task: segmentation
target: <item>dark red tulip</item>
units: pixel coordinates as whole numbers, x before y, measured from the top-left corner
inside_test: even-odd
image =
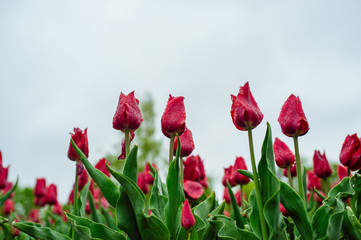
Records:
[[[190,155],[193,151],[195,147],[194,144],[192,134],[192,132],[186,127],[183,133],[180,137],[181,145],[180,156],[182,157],[186,157]],[[179,139],[175,138],[174,147],[174,151],[173,155],[176,156],[176,152],[177,148],[178,140]]]
[[[8,178],[8,174],[9,166],[7,167],[6,168],[1,165],[0,166],[0,189],[4,189],[6,186],[8,182],[7,180]]]
[[[149,190],[149,186],[146,180],[146,173],[144,172],[140,172],[139,174],[138,172],[137,179],[137,183],[138,187],[142,190],[144,194],[147,194],[148,193],[150,189]]]
[[[199,183],[205,188],[209,187],[208,186],[208,182],[207,177],[206,175],[204,178],[197,182]]]
[[[205,172],[203,163],[199,155],[195,156],[191,155],[184,160],[184,178],[185,180],[200,181],[204,179],[205,177]]]
[[[184,103],[184,97],[174,97],[170,94],[169,97],[166,108],[162,116],[161,121],[161,125],[162,131],[165,136],[169,138],[173,135],[177,134],[181,136],[185,129],[185,125],[186,115]]]
[[[52,212],[53,213],[57,215],[61,216],[63,215],[63,211],[62,206],[58,203],[54,205]]]
[[[357,137],[357,133],[352,135],[347,135],[347,136],[342,146],[341,152],[339,157],[340,159],[341,164],[342,164],[347,167],[352,171],[356,171],[360,169],[361,167],[361,140]]]
[[[228,189],[226,186],[224,189],[223,199],[224,199],[226,203],[230,204],[231,202],[231,201]]]
[[[11,182],[7,182],[5,185],[5,187],[3,189],[3,194],[5,194],[10,191],[13,187],[13,184]],[[10,195],[10,199],[11,198],[14,196],[14,192],[13,191]]]
[[[2,153],[0,149],[0,164],[2,167]]]
[[[36,184],[34,190],[34,195],[38,197],[42,197],[45,196],[46,192],[46,182],[45,178],[39,178],[37,179],[36,180]]]
[[[321,179],[318,177],[316,175],[313,171],[307,171],[307,189],[309,190],[313,190],[315,188],[319,190],[321,189]]]
[[[295,160],[295,156],[286,144],[282,141],[276,137],[274,142],[273,147],[275,157],[275,161],[278,167],[282,168],[286,168],[291,166],[294,164]]]
[[[296,164],[294,164],[294,165],[290,167],[291,177],[296,177],[297,175]],[[288,177],[287,173],[287,169],[285,168],[283,172],[283,175],[286,177]]]
[[[152,172],[148,164],[148,161],[145,165],[144,172],[145,177],[145,181],[149,184],[153,184],[154,179],[152,175],[150,173]],[[155,163],[151,163],[152,167],[156,169],[157,171],[157,167]]]
[[[242,191],[238,190],[235,195],[235,196],[237,203],[238,206],[241,206],[242,199],[241,198],[241,192]]]
[[[138,99],[136,99],[134,95],[134,91],[126,95],[122,93],[121,92],[119,99],[118,105],[115,113],[113,119],[113,128],[117,130],[121,130],[122,132],[129,131],[134,131],[139,128],[140,124],[142,123],[143,119],[140,108],[139,107],[139,103]]]
[[[106,166],[106,162],[110,167],[110,165],[106,160],[106,158],[102,158],[102,160],[101,158],[95,166],[95,168],[99,169],[102,172],[107,176],[110,177],[110,174]]]
[[[250,91],[249,84],[247,81],[244,86],[240,88],[239,92],[237,96],[231,95],[232,104],[231,109],[231,115],[233,122],[237,129],[244,131],[257,127],[261,122],[263,118],[263,115],[259,108]]]
[[[78,148],[84,153],[86,157],[88,157],[89,151],[87,133],[87,127],[84,131],[84,132],[78,128],[74,128],[74,133],[71,133],[71,137],[72,139],[75,143]],[[80,161],[80,159],[75,150],[72,146],[72,144],[70,143],[68,151],[68,158],[71,160],[76,161]]]
[[[313,161],[314,171],[316,175],[320,178],[326,178],[331,176],[332,174],[332,170],[325,155],[325,153],[324,152],[322,156],[320,152],[321,151],[316,151],[316,149],[313,157]]]
[[[280,202],[280,211],[282,212],[283,216],[288,217],[288,213],[282,204]]]
[[[121,141],[121,154],[118,158],[118,160],[123,159],[127,158],[126,157],[126,148],[125,137],[123,137]],[[131,143],[135,136],[135,133],[134,132],[130,132],[130,138],[129,142],[130,140],[129,144]]]
[[[235,163],[232,169],[232,170],[230,178],[231,178],[230,180],[231,182],[236,184],[243,185],[248,184],[250,180],[249,178],[239,173],[238,170],[239,169],[247,170],[247,167],[245,161],[242,157],[236,157]]]
[[[14,200],[10,199],[6,199],[4,203],[3,210],[4,215],[8,215],[14,212],[15,210]]]
[[[183,189],[187,198],[194,199],[199,199],[203,194],[204,193],[203,186],[199,183],[195,181],[189,180],[185,180],[183,185]]]
[[[227,179],[228,181],[231,186],[232,187],[236,185],[236,183],[232,182],[231,178],[232,170],[233,172],[233,167],[232,165],[227,168],[224,168],[224,175],[222,179],[222,183],[224,187],[227,187]]]
[[[337,167],[338,178],[339,176],[339,180],[340,182],[343,178],[348,176],[348,172],[346,167],[339,165]],[[352,176],[351,173],[350,176]]]
[[[47,189],[47,190],[45,198],[46,204],[53,205],[54,205],[58,203],[57,198],[57,189],[56,185],[52,184],[50,184]]]
[[[279,116],[278,121],[280,124],[283,133],[288,136],[290,137],[301,136],[306,134],[309,130],[309,125],[304,113],[300,99],[292,94],[291,94],[282,107],[281,112]]]
[[[30,220],[33,222],[40,223],[41,220],[40,219],[39,209],[37,208],[33,209],[31,209],[29,213]]]
[[[69,204],[73,205],[74,203],[74,190],[73,188],[69,196],[68,200],[68,204]]]
[[[38,207],[44,207],[46,204],[46,196],[40,197],[36,197],[35,195],[34,201],[34,205]]]
[[[187,199],[186,199],[183,204],[182,212],[181,217],[181,224],[183,228],[187,229],[187,230],[191,228],[195,225],[196,221],[192,212],[189,204]]]
[[[85,168],[79,176],[78,179],[78,188],[80,192],[88,182],[89,177],[88,176],[87,170]]]

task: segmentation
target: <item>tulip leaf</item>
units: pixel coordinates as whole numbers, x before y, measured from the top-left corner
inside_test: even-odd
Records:
[[[116,211],[116,216],[118,228],[123,230],[129,234],[132,239],[141,239],[141,237],[138,226],[134,210],[130,200],[122,185],[119,188],[120,195],[117,202]],[[138,147],[135,145],[131,150],[129,154],[126,156],[124,168],[123,170],[123,174],[136,183],[137,181],[137,157]],[[114,174],[114,169],[112,169]]]
[[[4,224],[4,223],[8,222],[8,219],[2,216],[0,216],[0,225]]]
[[[163,240],[164,239],[169,239],[169,231],[165,225],[160,219],[153,215],[149,216],[147,212],[146,213],[145,197],[143,193],[137,185],[136,183],[126,176],[115,171],[107,165],[109,171],[122,186],[130,201],[134,210],[134,214],[135,214],[139,230],[140,230],[141,239],[154,239],[154,236],[157,236],[157,239]]]
[[[85,211],[86,203],[87,198],[90,184],[90,181],[88,181],[88,183],[84,186],[79,195],[78,204],[78,208],[77,208],[79,212],[77,213],[75,213],[75,215],[79,215],[80,213],[80,216],[85,217],[86,215]]]
[[[111,206],[116,207],[116,204],[119,197],[119,190],[115,183],[102,172],[94,167],[89,161],[82,151],[78,148],[72,139],[71,138],[71,143],[72,145],[88,172],[91,177],[97,184],[105,197]]]
[[[166,181],[168,192],[168,201],[165,207],[165,218],[166,222],[171,238],[175,237],[179,227],[181,226],[180,222],[181,214],[182,202],[183,204],[185,198],[184,193],[182,187],[180,183],[180,148],[181,150],[179,136],[177,136],[178,140],[178,147],[177,145],[176,157],[172,161],[169,167],[168,174]]]
[[[241,229],[236,227],[236,222],[232,219],[223,215],[217,215],[210,219],[210,223],[212,226],[218,237],[218,238],[223,239],[232,240],[230,239],[236,240],[240,239],[255,240],[259,240],[259,238],[253,233],[246,230]]]
[[[76,232],[80,237],[82,239],[89,239],[114,240],[123,239],[125,240],[126,238],[123,233],[120,232],[110,228],[103,224],[97,223],[90,220],[86,218],[77,216],[69,213],[66,213],[67,217],[70,222],[73,226]]]
[[[19,177],[17,177],[17,179],[14,185],[11,189],[11,190],[7,192],[2,196],[0,198],[0,207],[4,204],[5,200],[9,198],[12,193],[16,188],[18,183]]]
[[[94,200],[91,192],[88,192],[88,198],[90,210],[91,211],[90,216],[91,214],[91,219],[92,221],[100,223],[101,222],[100,218],[101,219],[95,206]]]
[[[357,218],[350,207],[346,207],[346,211],[344,211],[344,219],[342,227],[342,233],[344,238],[348,240],[359,239],[361,239],[361,225]]]
[[[262,233],[260,221],[259,216],[259,211],[257,203],[256,194],[255,189],[253,189],[250,194],[249,197],[249,202],[252,207],[251,206],[251,211],[249,217],[250,224],[254,233],[258,238],[262,239]]]
[[[355,194],[355,195],[351,197],[350,202],[351,207],[355,214],[358,219],[360,219],[361,215],[361,178],[359,174],[355,174],[355,176],[352,176],[351,179],[354,186]]]
[[[165,221],[164,210],[166,204],[168,200],[165,193],[163,193],[162,184],[157,170],[149,163],[148,164],[154,177],[154,179],[152,191],[149,204],[149,209],[159,218],[163,221]]]
[[[282,204],[294,222],[296,226],[298,231],[305,240],[312,239],[313,239],[312,234],[312,229],[305,207],[304,203],[299,194],[295,192],[293,188],[292,188],[288,185],[286,183],[280,182],[281,184],[280,199]]]
[[[258,170],[261,188],[262,197],[264,206],[263,208],[263,212],[267,225],[268,225],[269,239],[287,239],[285,228],[287,227],[283,220],[283,216],[280,210],[280,193],[281,187],[280,182],[275,174],[275,163],[273,151],[272,137],[271,128],[269,123],[267,123],[267,129],[266,133],[262,147],[262,154],[261,159],[258,165]]]
[[[236,170],[241,174],[251,179],[252,180],[253,180],[253,176],[252,172],[251,172],[247,170],[241,169]]]
[[[201,228],[197,228],[197,224],[196,222],[197,233],[200,240],[212,240],[216,239],[216,234],[213,229],[209,221],[205,221],[205,227]],[[221,205],[220,205],[211,212],[208,214],[207,219],[209,219],[217,215],[219,215],[223,213],[225,206],[225,202],[222,202]],[[195,217],[197,220],[197,222],[199,218],[197,215],[198,210],[195,210]],[[196,209],[198,206],[198,205],[194,208]]]
[[[241,216],[239,208],[237,202],[237,201],[232,190],[230,185],[228,181],[227,182],[227,186],[229,194],[231,201],[232,208],[234,217],[236,221],[236,224],[238,228],[242,228],[243,229],[246,222],[246,221],[242,215]]]
[[[53,239],[62,240],[72,240],[69,237],[56,231],[55,231],[48,227],[43,227],[39,224],[30,222],[18,222],[12,221],[12,225],[21,231],[37,239],[48,240],[55,240]]]
[[[314,190],[315,192],[321,200],[322,201],[326,199],[326,197],[319,192],[315,187]]]

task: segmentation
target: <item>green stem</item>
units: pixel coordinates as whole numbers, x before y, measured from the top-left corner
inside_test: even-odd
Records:
[[[347,167],[348,177],[350,177],[351,173],[350,169],[351,168]]]
[[[290,167],[287,167],[287,175],[289,180],[289,184],[293,189],[293,181],[290,169]]]
[[[268,232],[266,226],[263,210],[263,206],[261,194],[261,190],[260,188],[258,175],[255,161],[254,150],[252,133],[252,129],[248,129],[249,146],[250,150],[250,154],[252,166],[253,175],[255,186],[257,203],[258,207],[260,220],[263,240],[267,240],[268,238]]]
[[[183,170],[184,172],[183,158],[181,155],[180,160],[180,164],[181,170],[180,168],[181,177],[180,175],[181,179],[181,185],[183,189],[183,183],[184,179],[183,181],[184,178],[184,174]]]
[[[299,152],[298,137],[299,136],[295,136],[293,137],[294,141],[294,143],[296,162],[296,166],[298,182],[299,194],[301,197],[306,207],[306,201],[304,192],[304,188],[302,178],[302,168],[300,156]]]
[[[130,132],[129,130],[125,130],[125,137],[126,153],[126,157],[127,157],[130,151]]]
[[[174,134],[171,134],[170,139],[169,155],[169,165],[170,165],[173,159],[174,146],[175,136]]]
[[[74,194],[74,202],[73,211],[74,215],[78,215],[78,211],[77,207],[78,201],[78,174],[77,163],[76,165],[75,177]],[[75,230],[76,229],[72,228],[72,238],[75,239]]]
[[[321,178],[321,189],[326,195],[327,196],[330,189],[330,181],[329,183],[328,178]]]
[[[240,187],[240,192],[241,206],[241,210],[243,213],[244,208],[243,197],[243,188],[241,184]]]

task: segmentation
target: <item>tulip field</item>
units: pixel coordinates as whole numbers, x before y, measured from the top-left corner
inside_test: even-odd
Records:
[[[88,159],[89,149],[88,144],[87,129],[74,128],[69,143],[67,157],[74,162],[74,187],[66,204],[60,204],[57,199],[57,187],[53,184],[47,185],[46,179],[38,178],[32,190],[34,201],[28,214],[19,214],[16,210],[15,191],[18,181],[10,182],[7,177],[9,169],[0,152],[0,239],[42,239],[47,240],[94,239],[108,240],[129,239],[133,240],[148,239],[195,239],[201,240],[224,239],[243,239],[247,240],[286,239],[341,239],[356,240],[361,238],[361,141],[357,134],[346,135],[339,157],[340,162],[336,168],[332,168],[327,159],[325,152],[315,150],[313,158],[313,168],[305,168],[300,157],[301,148],[298,139],[307,133],[310,128],[299,97],[291,94],[282,107],[278,120],[285,138],[292,138],[294,145],[289,147],[279,138],[273,138],[271,127],[268,123],[261,151],[261,159],[255,159],[252,130],[262,122],[263,115],[254,98],[247,81],[239,90],[238,95],[231,95],[230,115],[235,127],[235,131],[248,135],[251,166],[247,166],[243,157],[236,157],[234,165],[224,167],[223,181],[215,184],[223,184],[224,188],[223,196],[216,196],[209,185],[202,159],[197,155],[192,155],[194,144],[191,130],[187,128],[184,98],[170,95],[160,122],[162,131],[165,137],[169,138],[168,167],[166,178],[161,178],[156,164],[147,162],[142,172],[138,172],[138,146],[132,144],[132,140],[143,121],[142,113],[133,91],[127,95],[121,93],[113,119],[113,129],[123,132],[122,150],[119,154],[118,161],[124,161],[123,169],[117,169],[109,164],[105,157],[93,166]],[[280,167],[285,178],[280,179],[277,174]]]

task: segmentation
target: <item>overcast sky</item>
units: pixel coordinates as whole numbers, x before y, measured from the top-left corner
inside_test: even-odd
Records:
[[[0,148],[5,166],[10,164],[9,178],[14,181],[19,174],[21,186],[34,186],[36,177],[46,177],[48,183],[58,184],[59,200],[66,201],[74,180],[74,163],[67,159],[69,136],[74,127],[88,128],[91,162],[96,162],[119,141],[119,132],[112,128],[112,118],[116,108],[120,92],[128,93],[134,90],[138,100],[148,91],[154,96],[157,119],[158,138],[163,139],[165,146],[169,140],[160,133],[160,120],[169,95],[184,96],[187,116],[187,125],[192,131],[196,147],[193,154],[199,154],[204,161],[206,172],[215,179],[215,187],[220,192],[223,169],[233,163],[236,156],[244,156],[250,168],[247,133],[236,130],[230,116],[231,94],[237,94],[240,87],[248,80],[252,93],[264,115],[264,120],[254,131],[256,158],[260,158],[260,149],[266,129],[266,121],[270,122],[274,137],[279,137],[293,149],[292,140],[282,134],[277,120],[281,107],[291,93],[300,97],[310,128],[309,133],[299,139],[301,153],[312,165],[312,157],[315,149],[324,150],[330,162],[337,162],[341,146],[347,134],[361,133],[361,93],[361,18],[359,1],[273,1],[269,2],[243,1],[110,1],[36,1],[0,1]]]

